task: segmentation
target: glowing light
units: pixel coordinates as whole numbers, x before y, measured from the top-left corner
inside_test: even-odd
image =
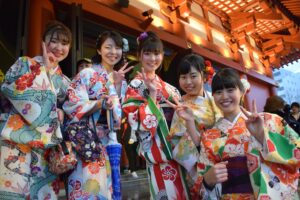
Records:
[[[164,26],[164,21],[160,18],[156,16],[152,15],[151,17],[153,18],[152,25],[159,28],[163,28]]]
[[[250,60],[245,60],[245,67],[249,69],[250,67],[251,69],[251,64]]]
[[[191,38],[192,36],[192,41],[198,45],[201,45],[202,43],[202,41],[200,37],[194,34],[192,34]]]
[[[226,57],[230,57],[230,54],[229,50],[225,49],[223,49],[223,55]]]

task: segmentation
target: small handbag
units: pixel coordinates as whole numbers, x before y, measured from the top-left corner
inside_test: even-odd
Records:
[[[97,135],[95,122],[93,116],[91,116],[92,118],[93,124],[93,128],[90,127],[89,120],[82,120],[78,122],[69,124],[69,125],[66,131],[73,147],[78,155],[82,158],[83,161],[88,162],[93,162],[100,159],[102,150],[102,146],[100,141]]]
[[[49,171],[57,175],[62,174],[74,169],[76,167],[77,163],[76,155],[75,154],[72,149],[71,143],[68,141],[64,141],[58,145],[57,146],[52,148],[49,153]]]

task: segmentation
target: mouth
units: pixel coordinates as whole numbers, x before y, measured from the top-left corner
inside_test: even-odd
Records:
[[[227,107],[231,105],[232,103],[232,101],[222,101],[224,102],[220,102],[220,105],[223,107]]]

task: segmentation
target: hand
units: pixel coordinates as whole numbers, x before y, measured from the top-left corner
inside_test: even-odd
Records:
[[[62,125],[64,121],[64,111],[58,108],[57,109],[58,120]]]
[[[216,185],[217,183],[221,183],[227,181],[228,179],[228,171],[226,166],[228,163],[228,161],[224,162],[221,162],[214,165],[205,173],[203,177],[205,181],[208,185],[212,187]]]
[[[141,72],[137,72],[137,75],[142,78],[146,86],[149,90],[150,94],[153,93],[151,94],[156,94],[156,82],[155,77],[151,79],[147,76],[143,68],[140,70],[142,70]]]
[[[48,52],[46,46],[45,42],[42,42],[43,57],[43,61],[46,68],[47,72],[51,69],[57,65],[57,61],[55,56],[54,56],[52,52]]]
[[[128,65],[128,63],[127,63],[117,71],[113,71],[113,75],[114,83],[117,85],[121,83],[125,78],[125,74],[131,70],[134,66],[131,66],[126,69],[126,68]]]
[[[253,111],[252,113],[247,111],[245,108],[241,107],[242,112],[243,112],[248,119],[246,121],[246,126],[250,133],[262,144],[264,139],[263,119],[257,112],[256,104],[255,100],[253,100],[252,105]]]
[[[113,108],[113,102],[112,98],[114,98],[112,96],[104,95],[102,97],[102,102],[105,101],[105,108],[108,110],[112,110]]]
[[[193,111],[188,106],[181,103],[175,98],[174,99],[175,104],[174,104],[167,100],[165,100],[167,103],[169,105],[176,111],[177,115],[186,121],[194,121]]]

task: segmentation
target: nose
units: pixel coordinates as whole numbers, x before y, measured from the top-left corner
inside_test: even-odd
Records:
[[[186,84],[191,84],[192,82],[190,77],[187,77],[186,80]]]
[[[117,51],[117,50],[114,46],[112,49],[111,47],[111,51],[114,55]]]
[[[222,99],[226,99],[228,96],[228,92],[225,90],[223,90],[221,94]]]

